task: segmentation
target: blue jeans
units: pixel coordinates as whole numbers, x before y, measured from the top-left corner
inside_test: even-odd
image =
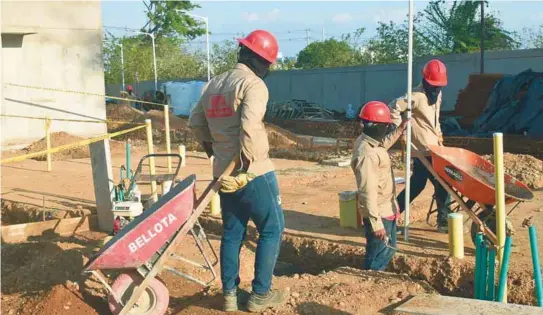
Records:
[[[396,229],[397,227],[396,220],[390,220],[382,219],[383,224],[389,239],[389,247],[387,247],[385,242],[375,237],[368,218],[363,218],[364,228],[365,226],[366,248],[366,252],[364,262],[364,269],[369,270],[384,271],[395,253],[396,243]]]
[[[437,223],[441,226],[447,226],[447,217],[450,212],[449,208],[450,198],[449,194],[426,168],[422,162],[417,158],[414,159],[413,171],[410,180],[410,197],[409,201],[412,202],[424,189],[428,180],[433,184],[435,191],[434,195],[438,208]],[[400,209],[400,213],[403,213],[405,209],[405,189],[398,195],[397,200]],[[427,160],[431,163],[431,157],[427,157]]]
[[[284,217],[281,205],[278,184],[276,175],[273,171],[257,177],[251,181],[242,189],[233,193],[220,193],[223,225],[224,230],[221,242],[220,256],[221,264],[221,277],[224,293],[230,293],[236,290],[240,282],[239,273],[239,256],[242,244],[246,236],[247,226],[249,219],[253,221],[258,231],[259,235],[256,252],[255,273],[252,288],[254,293],[263,295],[270,291],[273,273],[279,253],[284,225]]]

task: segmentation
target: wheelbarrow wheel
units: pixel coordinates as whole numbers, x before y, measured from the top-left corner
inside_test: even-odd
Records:
[[[490,213],[486,211],[482,211],[478,216],[481,221],[484,222],[487,227],[496,235],[496,218],[495,211],[490,212]],[[470,235],[474,245],[476,242],[476,236],[480,229],[478,225],[474,222],[472,222]],[[506,216],[506,235],[510,236],[514,234],[514,228],[511,221]]]
[[[138,300],[128,314],[131,315],[161,315],[165,314],[168,308],[169,300],[169,293],[167,287],[161,282],[155,278],[148,281],[149,284]],[[118,276],[111,287],[114,292],[121,300],[123,304],[126,304],[139,284],[144,280],[138,273],[134,272],[132,273],[125,273]],[[115,315],[120,313],[122,306],[115,299],[111,292],[108,297],[108,300],[110,311]]]

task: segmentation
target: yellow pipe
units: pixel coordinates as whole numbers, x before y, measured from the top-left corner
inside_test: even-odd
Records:
[[[148,154],[154,154],[153,142],[152,133],[152,126],[150,118],[145,120],[147,140]],[[158,201],[157,186],[156,180],[151,180],[151,192],[153,202],[154,202]],[[150,157],[149,160],[149,170],[151,179],[152,179],[155,174],[155,162],[154,157]]]
[[[450,256],[456,258],[460,259],[464,258],[464,238],[463,225],[463,217],[461,213],[452,213],[448,215],[449,239],[449,250]]]
[[[218,193],[214,193],[211,200],[210,205],[210,211],[212,216],[216,216],[217,217],[221,215],[220,197]],[[213,168],[213,166],[214,159],[213,155],[210,159],[210,163]]]
[[[47,116],[45,122],[46,143],[47,154],[46,155],[47,166],[47,170],[49,173],[52,169],[52,163],[51,159],[52,159],[50,151],[51,149],[51,137],[50,133],[51,121],[49,117],[50,116]]]
[[[142,125],[117,132],[109,134],[105,134],[97,137],[80,141],[74,143],[68,144],[53,148],[49,150],[43,150],[38,152],[27,154],[5,159],[0,161],[0,165],[17,162],[23,161],[32,158],[45,155],[48,153],[52,154],[68,150],[74,148],[87,145],[96,142],[106,139],[108,139],[132,132],[141,129],[145,127],[145,125]]]
[[[164,108],[164,112],[165,132],[166,152],[169,154],[171,154],[170,132],[169,115],[169,106],[165,104]],[[172,160],[171,156],[168,156],[167,159],[168,172],[171,173],[172,171]]]
[[[496,223],[498,247],[498,258],[501,270],[506,238],[506,233],[505,220],[506,218],[504,172],[503,161],[503,133],[494,133],[493,138],[494,155],[495,177],[495,188],[496,210]],[[507,303],[507,287],[505,287],[504,296],[502,302]]]

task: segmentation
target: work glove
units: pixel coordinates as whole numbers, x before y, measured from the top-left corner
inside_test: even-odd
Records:
[[[226,193],[233,193],[243,188],[252,180],[257,176],[253,175],[255,174],[242,172],[235,176],[223,176],[221,180],[221,192]]]

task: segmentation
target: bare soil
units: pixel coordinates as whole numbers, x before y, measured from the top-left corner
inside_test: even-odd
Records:
[[[320,166],[311,162],[275,159],[282,197],[286,226],[275,286],[279,288],[289,287],[295,299],[279,310],[278,314],[365,314],[386,313],[390,307],[404,301],[404,294],[432,291],[416,280],[424,281],[441,294],[469,297],[473,295],[474,248],[466,234],[465,239],[465,260],[448,259],[448,235],[437,233],[425,220],[433,192],[430,185],[411,205],[410,242],[399,239],[398,251],[388,270],[396,275],[377,275],[353,269],[337,269],[342,267],[361,268],[363,259],[365,242],[362,229],[348,229],[339,227],[338,192],[357,189],[351,169]],[[68,238],[41,236],[19,244],[2,244],[2,306],[6,314],[96,314],[107,314],[107,304],[104,299],[105,293],[95,278],[80,275],[83,265],[105,234],[92,232]],[[2,199],[41,207],[43,195],[47,202],[66,209],[93,207],[94,197],[89,159],[69,159],[55,162],[52,173],[43,171],[45,162],[31,160],[2,166]],[[528,234],[522,227],[523,220],[529,216],[539,230],[543,230],[543,192],[536,191],[534,201],[520,205],[511,215],[511,220],[518,231],[515,237],[509,276],[509,299],[510,303],[535,304],[531,261]],[[161,278],[171,291],[170,314],[220,314],[221,299],[218,284],[207,290],[170,274],[162,273]],[[203,154],[188,152],[187,166],[182,169],[180,177],[197,174],[197,190],[199,194],[212,177],[209,162]],[[242,278],[244,289],[250,286],[256,236],[256,231],[252,225],[242,255]],[[222,228],[220,220],[207,216],[201,219],[217,251]],[[114,176],[118,175],[120,165],[125,163],[123,154],[113,154]],[[194,247],[185,242],[178,252],[188,256],[196,253]],[[135,152],[132,159],[133,169],[144,152]],[[157,170],[164,169],[165,165],[157,162]],[[196,273],[204,278],[210,275]],[[69,283],[77,282],[79,288]]]
[[[537,158],[530,155],[504,153],[504,162],[505,172],[523,182],[529,187],[533,189],[538,189],[543,188],[543,160]],[[493,162],[493,155],[487,155],[483,157]]]

